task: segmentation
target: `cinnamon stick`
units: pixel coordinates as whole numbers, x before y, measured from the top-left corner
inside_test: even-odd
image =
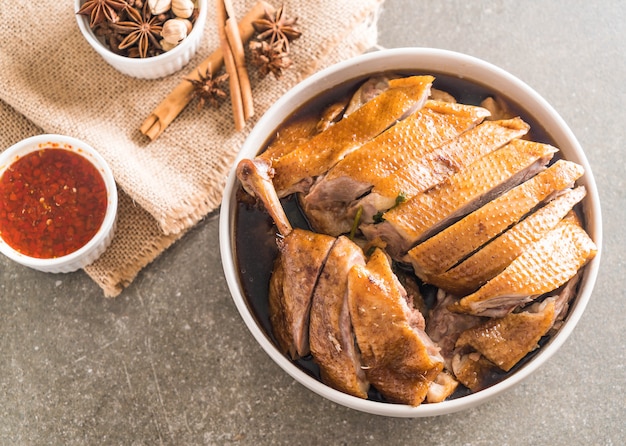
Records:
[[[245,63],[245,55],[243,45],[240,34],[235,21],[234,9],[231,0],[222,0],[218,2],[218,11],[217,16],[220,24],[219,28],[221,45],[224,56],[224,62],[228,73],[235,125],[238,131],[244,128],[246,120],[253,114],[252,96],[250,84]]]
[[[225,30],[228,42],[230,43],[233,55],[241,92],[241,97],[244,115],[244,119],[247,120],[254,114],[254,110],[251,87],[245,60],[245,54],[243,44],[234,16],[229,13],[229,17],[226,21]]]
[[[180,113],[187,105],[191,99],[193,90],[192,84],[187,81],[182,81],[172,91],[154,110],[143,123],[140,128],[141,133],[147,136],[154,141]],[[264,16],[266,10],[274,9],[264,1],[258,1],[248,12],[238,24],[238,29],[241,37],[242,45],[249,40],[253,36],[255,31],[252,25],[252,22],[259,19]],[[200,80],[199,73],[205,73],[209,67],[212,75],[219,71],[224,63],[223,53],[219,47],[192,71],[186,77]]]
[[[244,115],[240,84],[233,52],[227,36],[225,28],[228,17],[224,0],[217,0],[217,16],[218,30],[225,68],[229,76],[230,96],[232,107],[235,126],[237,130],[241,130],[245,125],[245,119]]]

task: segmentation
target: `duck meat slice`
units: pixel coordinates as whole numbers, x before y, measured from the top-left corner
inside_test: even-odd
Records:
[[[532,213],[498,237],[487,244],[457,265],[445,272],[437,275],[429,275],[425,280],[434,285],[458,296],[462,296],[472,293],[489,280],[501,272],[533,242],[539,239],[558,224],[576,204],[582,200],[586,194],[585,186],[581,186],[576,188],[568,190]]]
[[[384,91],[389,88],[389,77],[377,76],[367,80],[350,96],[345,96],[325,107],[319,115],[309,113],[290,118],[287,122],[281,125],[280,131],[275,134],[265,151],[258,155],[258,158],[273,161],[285,155],[310,139],[317,134],[324,131]]]
[[[280,198],[295,192],[307,192],[314,178],[326,172],[349,153],[421,107],[427,99],[434,78],[430,76],[413,76],[405,78],[393,79],[389,81],[389,88],[363,105],[348,116],[289,151],[281,157],[272,162],[272,166],[275,170],[274,184]]]
[[[573,184],[584,172],[584,167],[569,161],[559,160],[546,170],[501,195],[410,250],[405,258],[413,265],[416,275],[427,283],[432,275],[443,273],[514,224],[546,200]]]
[[[404,166],[425,164],[431,158],[438,159],[442,156],[429,156],[436,148],[449,141],[453,140],[461,133],[473,127],[488,115],[487,111],[479,107],[455,104],[441,104],[429,100],[422,108],[348,155],[338,163],[313,185],[308,193],[301,201],[302,207],[313,227],[318,231],[333,235],[337,235],[350,231],[355,212],[345,212],[351,203],[374,187],[382,178],[389,177]],[[442,163],[443,168],[429,170],[434,178],[454,168],[454,160]],[[432,162],[430,167],[437,167]]]
[[[293,359],[309,355],[309,320],[311,304],[314,288],[327,257],[336,239],[332,237],[296,228],[283,238],[277,240],[279,254],[270,278],[269,299],[269,312],[272,331],[282,351]]]
[[[553,291],[571,279],[584,264],[595,256],[597,249],[593,241],[579,224],[568,219],[564,219],[556,227],[530,246],[499,274],[490,280],[475,292],[462,298],[449,308],[453,311],[495,317],[503,316],[519,306],[529,302],[541,295]]]
[[[442,103],[430,100],[423,107],[401,122],[395,125],[347,156],[330,170],[325,176],[309,193],[309,199],[319,201],[333,200],[334,195],[341,192],[333,188],[333,182],[344,177],[348,177],[357,183],[363,183],[371,187],[381,178],[385,178],[410,163],[417,163],[424,156],[443,144],[454,139],[460,134],[476,125],[489,115],[486,110],[476,106]]]
[[[511,313],[501,317],[489,319],[480,325],[464,331],[459,337],[455,347],[460,349],[468,347],[479,353],[503,370],[508,371],[530,352],[536,349],[539,341],[551,328],[556,318],[555,303],[555,298],[548,298],[537,307],[533,307],[531,311],[524,311],[517,313]]]
[[[419,329],[413,321],[421,320],[420,316],[414,314],[417,310],[410,308],[407,302],[405,291],[393,273],[388,258],[384,252],[378,249],[373,253],[366,266],[356,264],[350,271],[348,281],[348,298],[353,326],[365,374],[370,383],[386,398],[390,401],[417,406],[424,400],[432,383],[443,369],[443,360],[439,354],[437,346],[432,342],[423,330]]]
[[[457,138],[427,153],[423,157],[406,160],[398,170],[387,176],[378,177],[373,184],[371,192],[360,200],[355,205],[363,208],[362,223],[372,223],[374,216],[389,209],[395,204],[397,197],[401,196],[405,200],[432,187],[487,154],[501,147],[514,139],[522,136],[528,132],[529,126],[520,117],[507,120],[497,121],[487,121],[463,133]]]
[[[516,139],[501,148],[486,155],[435,186],[411,198],[386,212],[383,216],[383,222],[374,226],[381,226],[370,232],[370,237],[377,232],[386,243],[391,253],[404,255],[410,248],[423,241],[447,226],[513,187],[526,180],[545,168],[545,164],[551,159],[557,149],[550,145]]]
[[[539,302],[535,302],[519,313],[511,313],[500,318],[483,319],[482,324],[462,330],[463,332],[458,338],[458,342],[452,362],[452,370],[458,380],[473,391],[484,389],[499,379],[525,356],[536,348],[542,336],[549,335],[558,328],[568,309],[568,304],[573,297],[581,275],[577,274],[552,295]]]
[[[333,388],[358,397],[366,398],[369,385],[362,368],[360,359],[356,348],[351,324],[347,297],[348,281],[348,273],[354,266],[366,264],[362,250],[347,237],[342,236],[337,239],[330,252],[315,287],[310,313],[309,338],[311,354],[319,367],[322,381]]]

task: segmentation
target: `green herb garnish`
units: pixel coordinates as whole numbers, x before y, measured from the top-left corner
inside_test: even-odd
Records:
[[[373,220],[375,224],[381,223],[385,221],[384,216],[383,218],[384,213],[392,209],[393,209],[407,200],[405,193],[401,192],[400,192],[396,198],[395,203],[391,208],[386,211],[380,211],[376,213],[373,217]]]
[[[349,236],[350,240],[353,240],[355,236],[357,228],[358,228],[361,218],[363,210],[362,206],[359,206],[356,213],[351,229]]]

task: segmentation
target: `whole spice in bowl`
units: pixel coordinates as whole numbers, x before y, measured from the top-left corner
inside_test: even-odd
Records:
[[[179,19],[189,19],[188,23],[192,27],[195,20],[193,16],[195,8],[192,0],[149,0],[144,3],[140,0],[87,0],[76,13],[90,17],[90,26],[96,35],[100,36],[113,52],[129,57],[152,57],[172,49],[186,38],[188,33],[187,25]]]
[[[161,32],[162,39],[161,44],[163,48],[172,48],[174,47],[184,40],[188,32],[188,27],[187,23],[192,23],[185,19],[170,19],[163,24]]]
[[[207,0],[76,0],[76,19],[83,35],[93,48],[111,65],[123,73],[134,77],[152,79],[169,75],[183,67],[198,49],[206,20]]]
[[[182,18],[190,18],[194,11],[194,3],[190,0],[171,0],[171,10],[173,14],[177,17]]]

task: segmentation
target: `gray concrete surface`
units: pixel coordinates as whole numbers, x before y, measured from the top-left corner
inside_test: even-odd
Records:
[[[605,245],[600,275],[591,301],[576,330],[552,360],[514,390],[474,410],[430,419],[393,419],[364,414],[335,405],[306,390],[283,373],[253,341],[230,299],[219,260],[217,215],[210,216],[140,274],[136,281],[117,299],[107,300],[85,274],[51,275],[28,270],[0,257],[0,444],[122,444],[126,445],[185,444],[322,444],[345,445],[390,444],[455,445],[620,445],[626,443],[626,377],[624,289],[626,199],[625,121],[626,39],[625,35],[626,3],[621,1],[441,1],[387,0],[380,21],[380,43],[385,47],[422,46],[446,48],[475,55],[512,72],[540,92],[563,115],[585,149],[598,182],[604,214]]]

